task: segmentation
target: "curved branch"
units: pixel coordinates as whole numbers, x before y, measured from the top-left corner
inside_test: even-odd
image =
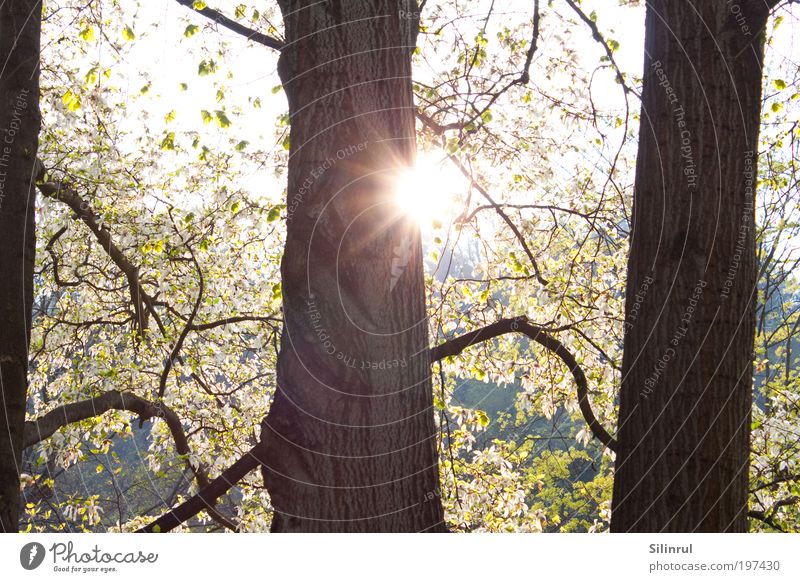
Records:
[[[509,227],[521,245],[525,253],[528,257],[534,270],[534,276],[541,285],[548,286],[548,281],[543,277],[537,262],[527,242],[519,229],[503,209],[503,205],[497,203],[485,188],[475,180],[470,171],[455,154],[447,154],[447,156],[465,177],[470,180],[471,186],[477,190],[489,203],[490,207],[494,209],[501,218]],[[437,135],[443,135],[447,128],[438,124],[431,118],[420,111],[416,111],[415,115],[423,124],[426,127]]]
[[[588,385],[585,375],[572,354],[561,342],[549,334],[542,328],[530,323],[526,317],[521,316],[508,319],[504,319],[480,329],[462,335],[430,349],[431,362],[435,362],[449,356],[457,355],[470,346],[498,337],[505,334],[514,332],[523,334],[557,355],[567,366],[570,370],[576,383],[579,406],[583,416],[594,436],[609,449],[613,451],[617,451],[617,442],[605,429],[596,418],[592,410],[588,395]]]
[[[176,451],[179,455],[186,456],[191,452],[186,434],[179,417],[172,409],[162,404],[149,401],[130,392],[112,390],[97,397],[63,405],[47,413],[37,420],[24,422],[23,447],[27,448],[51,436],[59,429],[70,424],[101,415],[110,410],[123,410],[138,414],[140,418],[140,426],[146,419],[161,418],[167,423],[174,441]],[[187,458],[187,463],[194,474],[201,489],[210,484],[203,466],[193,467]],[[235,530],[237,526],[210,505],[206,508],[213,519],[230,529]]]
[[[458,168],[465,177],[471,181],[473,187],[488,201],[490,205],[510,228],[522,247],[531,262],[537,281],[544,286],[548,286],[548,281],[543,277],[537,262],[525,238],[519,229],[504,210],[502,205],[497,203],[483,186],[474,180],[469,169],[461,161],[455,154],[448,154],[449,158]]]
[[[611,450],[616,450],[616,442],[605,430],[595,418],[588,401],[588,385],[584,374],[572,355],[561,342],[546,333],[544,329],[530,323],[524,316],[511,319],[505,319],[475,331],[463,335],[430,349],[431,362],[438,361],[448,356],[454,356],[471,346],[508,333],[517,332],[522,333],[559,356],[570,369],[577,383],[580,408],[595,437]],[[169,512],[137,531],[137,533],[149,533],[168,532],[193,517],[213,503],[228,491],[248,473],[263,464],[258,457],[260,445],[256,445],[198,493]]]
[[[786,474],[771,481],[762,483],[758,485],[754,488],[750,490],[750,493],[755,493],[761,490],[768,488],[773,487],[780,484],[785,483],[796,481],[800,481],[800,474]]]
[[[65,281],[60,278],[59,271],[59,259],[53,247],[59,239],[67,230],[67,226],[62,226],[50,239],[44,249],[50,254],[52,262],[52,268],[55,284],[60,287],[75,287],[81,285],[80,281]]]
[[[167,513],[137,531],[137,533],[164,533],[173,529],[196,515],[213,504],[251,471],[257,468],[261,463],[258,457],[259,445],[256,445],[198,493]]]
[[[243,36],[249,40],[263,45],[273,49],[280,50],[284,47],[284,43],[278,39],[251,29],[227,17],[217,10],[211,9],[206,6],[200,9],[196,8],[194,0],[175,0],[180,4],[207,18],[231,31]]]
[[[36,420],[24,422],[24,447],[26,448],[38,443],[53,435],[59,429],[70,424],[101,415],[110,410],[123,410],[138,414],[141,422],[153,418],[161,418],[165,420],[173,437],[178,454],[185,455],[190,452],[188,441],[180,420],[176,413],[168,407],[142,398],[130,392],[112,390],[96,397],[60,406]]]

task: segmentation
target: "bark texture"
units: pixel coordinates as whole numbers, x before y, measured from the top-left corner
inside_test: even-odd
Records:
[[[35,203],[34,172],[40,123],[38,70],[41,20],[41,3],[37,0],[7,0],[0,3],[0,230],[3,236],[0,264],[3,279],[0,285],[0,391],[3,411],[0,415],[0,529],[5,532],[17,532],[20,500],[20,484],[19,480],[27,388],[28,349],[30,337],[35,243],[34,222]]]
[[[756,281],[754,234],[754,195],[761,99],[763,37],[768,11],[764,2],[713,0],[692,3],[654,0],[647,3],[644,75],[641,124],[635,185],[633,231],[628,268],[623,374],[611,527],[616,532],[740,532],[746,530],[748,469]]]
[[[415,3],[407,0],[280,0],[287,34],[279,65],[291,115],[291,141],[287,201],[287,239],[282,265],[284,326],[278,363],[276,397],[262,426],[265,465],[264,478],[275,510],[272,531],[404,532],[444,530],[439,491],[420,235],[416,226],[394,203],[393,178],[414,161],[415,137],[410,62],[418,20]]]

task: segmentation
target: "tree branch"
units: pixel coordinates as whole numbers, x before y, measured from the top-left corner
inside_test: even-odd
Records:
[[[537,262],[522,233],[503,209],[502,205],[498,204],[491,196],[485,188],[474,180],[469,170],[461,161],[458,157],[453,154],[448,154],[449,158],[459,169],[466,178],[470,179],[473,187],[488,201],[491,206],[509,227],[523,248],[530,261],[533,268],[535,277],[540,284],[544,286],[548,286],[548,281],[543,277]]]
[[[203,299],[205,285],[202,271],[194,253],[190,246],[186,245],[198,275],[198,294],[186,324],[180,334],[168,358],[165,363],[160,379],[158,394],[159,398],[163,397],[166,387],[168,377],[176,359],[180,360],[180,352],[196,317]]]
[[[761,483],[754,488],[750,490],[750,493],[755,493],[761,490],[773,487],[780,484],[790,482],[796,481],[800,481],[800,474],[786,474],[773,480],[768,482]]]
[[[528,244],[521,232],[503,209],[503,205],[497,203],[491,196],[485,188],[475,181],[469,170],[455,154],[447,154],[448,157],[465,177],[470,180],[472,186],[488,201],[490,205],[510,228],[521,245],[525,253],[531,262],[537,280],[542,286],[547,286],[548,282],[542,275],[537,262]],[[439,124],[421,111],[416,111],[416,117],[422,121],[423,125],[432,131],[437,135],[442,136],[447,129],[446,127]]]
[[[775,511],[781,507],[792,505],[800,503],[800,497],[794,496],[776,501],[772,506],[764,510],[752,510],[748,511],[748,517],[754,518],[779,531],[784,532],[784,530],[777,524],[775,522],[773,518]]]
[[[633,93],[632,89],[626,84],[620,68],[614,58],[612,50],[600,32],[595,22],[588,16],[584,12],[573,0],[565,0],[572,9],[586,25],[590,28],[593,37],[597,42],[601,44],[605,51],[606,55],[615,71],[618,81],[622,86],[625,93]]]
[[[59,429],[70,424],[101,415],[110,410],[124,410],[138,414],[141,422],[153,418],[161,418],[165,420],[173,437],[178,454],[185,455],[190,452],[188,441],[179,418],[175,412],[167,406],[149,401],[130,392],[122,392],[113,390],[96,397],[60,406],[36,420],[25,422],[23,446],[27,448],[50,437]]]
[[[438,361],[448,356],[454,356],[471,346],[508,333],[515,332],[521,333],[558,355],[569,368],[576,382],[580,408],[594,436],[611,450],[616,450],[616,442],[599,423],[595,417],[588,401],[588,385],[584,374],[572,355],[563,344],[548,334],[544,329],[529,323],[525,316],[511,319],[505,319],[475,331],[463,335],[430,349],[431,362]],[[256,445],[213,481],[194,496],[166,514],[139,530],[138,533],[167,532],[193,517],[228,491],[248,473],[262,464],[258,457],[260,445]]]
[[[61,182],[38,182],[37,187],[44,196],[63,202],[72,210],[76,218],[80,219],[91,231],[97,240],[115,264],[124,274],[129,284],[132,302],[135,310],[138,329],[142,332],[147,326],[147,318],[145,311],[155,319],[160,329],[164,329],[159,316],[156,311],[152,299],[143,288],[139,280],[139,272],[138,267],[131,263],[122,251],[113,241],[109,230],[99,223],[97,216],[89,204],[70,186]],[[40,165],[40,174],[44,174],[44,166]]]
[[[137,533],[161,533],[168,532],[196,515],[213,504],[251,471],[255,469],[262,464],[258,457],[260,445],[256,445],[239,459],[219,476],[195,495],[167,513],[137,531]]]
[[[27,448],[51,436],[59,429],[70,424],[101,415],[110,410],[124,410],[138,414],[140,418],[140,425],[146,420],[152,418],[161,418],[167,423],[174,441],[176,451],[179,455],[186,456],[191,452],[186,434],[178,415],[170,408],[162,404],[149,401],[130,392],[121,392],[113,390],[96,397],[60,406],[34,421],[26,421],[24,426],[23,447]],[[200,488],[208,487],[209,481],[203,466],[193,467],[187,458],[187,463],[194,474]],[[214,519],[229,529],[236,530],[237,526],[210,505],[205,508]]]
[[[233,316],[210,322],[200,324],[192,323],[189,327],[191,331],[204,331],[231,324],[242,322],[256,322],[279,323],[283,321],[279,318],[268,316],[241,315],[239,316]]]
[[[284,43],[278,39],[251,29],[227,17],[219,11],[206,7],[199,9],[194,6],[194,0],[175,0],[180,4],[220,25],[246,38],[251,41],[258,43],[273,49],[280,50],[284,47]]]
[[[579,406],[583,416],[594,436],[609,449],[613,451],[617,451],[617,442],[605,429],[596,418],[592,410],[588,397],[588,384],[584,373],[573,356],[562,343],[547,333],[544,329],[529,322],[525,316],[504,319],[475,331],[464,334],[432,348],[430,352],[432,363],[449,356],[454,356],[471,346],[500,336],[505,334],[514,332],[523,334],[557,355],[567,366],[570,370],[576,383]]]

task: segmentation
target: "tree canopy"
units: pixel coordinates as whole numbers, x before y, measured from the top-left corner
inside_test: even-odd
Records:
[[[276,401],[285,300],[287,228],[307,200],[295,196],[322,186],[330,169],[359,159],[358,143],[309,169],[306,182],[286,173],[300,154],[293,80],[285,75],[287,45],[302,37],[282,17],[296,2],[205,3],[201,1],[59,0],[43,2],[40,70],[41,112],[37,167],[36,248],[20,527],[21,531],[215,531],[267,531],[275,512],[259,466],[263,421]],[[625,304],[639,135],[652,121],[641,118],[645,5],[637,1],[426,0],[400,14],[401,31],[416,40],[409,45],[416,165],[385,187],[395,188],[402,211],[421,233],[432,405],[437,484],[419,501],[441,503],[445,528],[459,532],[603,532],[609,529],[625,335],[637,313]],[[800,515],[798,424],[800,389],[800,238],[797,158],[799,74],[793,36],[798,10],[789,3],[773,8],[763,33],[765,53],[755,185],[756,321],[749,483],[749,531],[799,531]],[[368,361],[333,337],[330,355],[356,370],[370,369],[388,379],[407,362]],[[401,251],[383,275],[393,290],[409,261]],[[153,521],[184,503],[186,518],[153,527]],[[324,79],[304,70],[309,85],[321,87]],[[331,109],[331,118],[347,118],[347,111]],[[310,338],[326,350],[324,337]]]

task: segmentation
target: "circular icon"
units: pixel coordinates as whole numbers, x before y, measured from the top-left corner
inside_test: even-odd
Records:
[[[23,546],[20,552],[20,562],[23,568],[27,570],[33,570],[40,566],[45,557],[45,549],[43,545],[37,542],[30,542]]]

